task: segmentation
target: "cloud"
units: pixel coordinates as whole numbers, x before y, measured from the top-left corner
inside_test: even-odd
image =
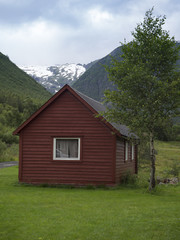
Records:
[[[56,55],[56,48],[63,43],[64,39],[64,30],[55,25],[40,19],[40,20],[33,22],[30,24],[26,23],[20,26],[14,27],[13,29],[9,28],[0,28],[1,36],[0,42],[1,48],[6,54],[11,53],[10,57],[18,64],[22,62],[29,64],[31,63],[38,64],[44,64],[49,61],[53,61],[54,55]],[[17,55],[19,61],[15,60]]]
[[[111,15],[108,11],[104,11],[99,8],[101,7],[96,7],[98,8],[95,8],[88,10],[87,14],[88,18],[89,19],[93,26],[98,27],[102,27],[109,23],[112,23],[113,19],[114,21],[112,14]]]
[[[107,0],[93,0],[89,1],[77,0],[23,0],[0,0],[0,51],[8,56],[17,64],[53,64],[57,63],[62,64],[67,62],[86,63],[105,56],[122,43],[125,37],[129,42],[132,38],[131,33],[138,23],[142,22],[146,11],[155,6],[154,15],[167,15],[165,29],[169,30],[171,35],[175,35],[176,39],[180,39],[179,27],[180,23],[179,12],[180,14],[180,4],[178,0],[136,0],[115,0],[111,1]]]

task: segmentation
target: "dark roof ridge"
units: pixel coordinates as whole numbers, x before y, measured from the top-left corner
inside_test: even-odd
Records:
[[[87,103],[98,113],[106,111],[106,107],[101,103],[96,100],[95,100],[92,98],[80,92],[75,89],[72,88],[78,95],[80,97]]]
[[[92,98],[87,95],[86,95],[81,92],[80,92],[74,88],[72,86],[71,88],[79,94],[85,96],[83,97],[89,98],[89,99],[102,105],[104,105],[102,103]]]

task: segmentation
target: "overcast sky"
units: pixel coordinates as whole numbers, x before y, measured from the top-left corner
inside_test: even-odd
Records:
[[[150,9],[154,6],[154,14],[158,16],[166,15],[166,20],[165,29],[169,31],[171,36],[175,36],[175,40],[180,40],[180,0],[0,0],[0,50],[3,54],[8,55],[13,62],[18,65],[49,65],[69,63],[88,63],[92,61],[103,57],[113,51],[116,47],[120,46],[120,42],[124,42],[124,38],[128,41],[132,40],[131,33],[138,23],[142,22],[146,11]]]

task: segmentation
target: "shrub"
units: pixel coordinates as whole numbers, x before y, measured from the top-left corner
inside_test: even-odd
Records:
[[[137,175],[133,174],[129,171],[127,171],[122,175],[121,180],[121,184],[130,185],[136,185],[137,181]]]
[[[6,148],[6,144],[0,139],[0,154],[2,154]]]
[[[175,177],[179,177],[180,169],[180,162],[176,161],[173,161],[171,168],[169,171],[169,174],[173,175]]]

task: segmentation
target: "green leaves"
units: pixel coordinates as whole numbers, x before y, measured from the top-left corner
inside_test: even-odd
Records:
[[[137,25],[137,26],[132,34],[135,39],[131,42],[122,45],[123,57],[123,61],[112,59],[112,65],[106,68],[109,74],[109,80],[113,82],[117,87],[117,91],[106,91],[105,96],[106,102],[111,102],[111,106],[105,114],[105,116],[111,120],[129,125],[133,129],[142,129],[142,132],[154,132],[157,127],[162,125],[163,121],[172,118],[177,110],[180,88],[179,73],[176,68],[177,67],[176,63],[179,55],[179,48],[176,44],[175,39],[170,37],[168,32],[162,28],[165,23],[166,17],[153,17],[153,8],[152,10],[147,11],[143,22]]]
[[[174,38],[170,38],[169,33],[161,28],[165,22],[165,17],[152,17],[153,9],[146,12],[143,23],[138,24],[133,33],[134,40],[133,41],[122,46],[123,56],[123,61],[119,62],[113,59],[112,66],[108,68],[109,76],[109,80],[115,83],[117,87],[117,91],[107,91],[105,94],[106,102],[111,102],[111,109],[110,106],[104,116],[112,121],[122,123],[128,125],[132,131],[135,131],[139,137],[146,135],[148,135],[150,140],[150,145],[151,173],[149,190],[155,187],[155,163],[154,138],[158,133],[157,129],[164,127],[164,122],[168,123],[177,112],[179,106],[180,94],[180,71],[176,69],[177,65],[176,64],[179,54],[179,49],[176,45]]]

